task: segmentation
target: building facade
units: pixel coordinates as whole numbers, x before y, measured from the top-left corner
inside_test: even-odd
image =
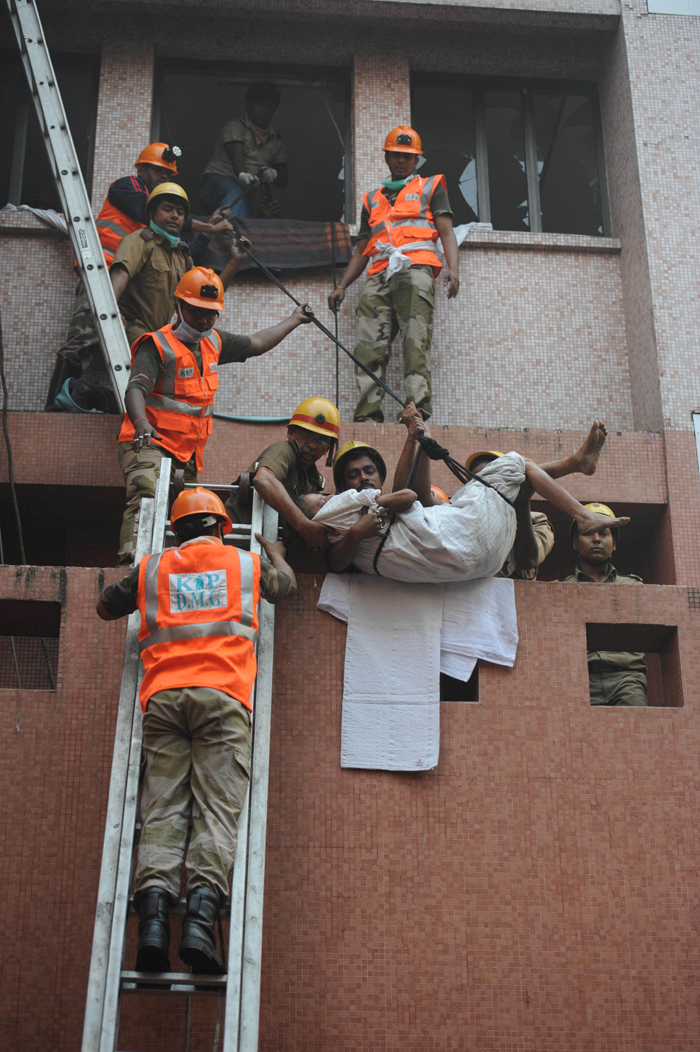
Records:
[[[696,343],[700,141],[694,104],[700,94],[700,20],[692,13],[653,13],[644,0],[283,0],[66,4],[45,0],[39,6],[96,213],[112,180],[129,173],[141,148],[155,138],[182,146],[183,183],[195,201],[202,159],[252,80],[273,79],[283,94],[277,122],[290,149],[290,187],[279,197],[289,219],[344,219],[356,234],[363,193],[384,179],[383,136],[398,123],[415,123],[426,146],[426,172],[445,166],[457,222],[492,224],[469,230],[460,249],[461,292],[452,302],[438,290],[432,362],[435,436],[461,458],[475,448],[515,449],[541,462],[574,450],[595,417],[611,430],[598,474],[566,481],[578,499],[599,500],[632,517],[615,564],[646,581],[635,589],[559,584],[575,565],[566,522],[551,509],[557,543],[537,582],[516,584],[521,643],[514,670],[480,664],[475,701],[442,702],[441,759],[436,771],[413,776],[339,769],[339,743],[345,627],[315,609],[324,569],[309,559],[300,565],[300,592],[278,615],[260,1046],[265,1052],[451,1050],[482,1052],[689,1052],[697,1047],[700,899],[696,827],[699,798],[700,482],[692,414],[700,409]],[[98,622],[93,605],[114,567],[122,499],[114,418],[43,413],[52,365],[70,316],[75,284],[69,240],[30,210],[0,209],[5,280],[0,289],[9,432],[26,553],[19,550],[3,442],[0,597],[4,899],[8,933],[0,1045],[23,1051],[79,1048],[125,626]],[[335,397],[335,351],[319,332],[303,326],[270,355],[222,373],[216,410],[238,416],[285,417],[310,393]],[[1,204],[55,205],[5,17],[5,141],[13,143],[0,172]],[[611,639],[648,654],[650,707],[615,711],[590,707],[585,650]],[[124,1000],[119,1048],[183,1048],[185,1004],[153,998]],[[205,459],[205,479],[230,482],[282,429],[218,420]],[[287,314],[287,300],[261,277],[249,272],[230,290],[222,328],[254,332]],[[341,437],[372,441],[393,469],[403,437],[388,405],[385,425],[351,424],[356,391],[350,364],[339,362]],[[324,269],[285,272],[283,280],[325,320],[332,273]],[[216,1005],[195,1003],[192,1048],[211,1047]],[[340,338],[351,346],[362,280],[349,291],[340,318]],[[401,354],[395,347],[387,382],[401,390]],[[54,689],[36,647],[45,638]],[[440,466],[435,480],[452,492],[453,480]]]

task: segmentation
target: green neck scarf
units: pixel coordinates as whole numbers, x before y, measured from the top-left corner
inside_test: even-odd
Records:
[[[390,190],[399,190],[403,188],[412,176],[407,178],[399,180],[393,180],[387,179],[383,181],[382,185]]]
[[[155,233],[165,238],[172,248],[176,248],[180,241],[179,235],[172,235],[167,232],[156,224],[152,219],[149,225],[151,230]]]

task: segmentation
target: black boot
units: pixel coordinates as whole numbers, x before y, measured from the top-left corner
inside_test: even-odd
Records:
[[[56,404],[55,400],[67,379],[78,379],[82,374],[82,368],[80,364],[76,364],[66,359],[57,359],[51,379],[47,396],[45,407],[45,411],[52,412],[60,412],[65,411],[62,406]]]
[[[219,911],[219,897],[213,890],[205,887],[197,887],[188,896],[186,915],[183,922],[179,953],[181,960],[191,967],[196,974],[225,974],[226,968],[216,952],[215,927]]]
[[[168,952],[170,939],[169,910],[169,895],[162,887],[151,887],[140,893],[138,905],[140,919],[138,928],[139,938],[135,970],[145,972],[169,972],[171,968]]]

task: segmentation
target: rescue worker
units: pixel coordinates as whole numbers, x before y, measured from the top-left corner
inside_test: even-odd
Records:
[[[263,194],[263,217],[272,218],[279,214],[279,205],[267,191],[271,186],[286,187],[288,182],[287,157],[282,139],[271,123],[280,101],[280,92],[272,82],[257,82],[249,87],[246,93],[246,116],[228,121],[222,128],[214,150],[201,176],[198,191],[199,199],[209,212],[222,207],[230,208],[230,216],[245,218],[253,214],[249,200],[250,192],[258,186]]]
[[[369,261],[368,278],[357,308],[357,328],[354,354],[376,375],[384,381],[395,335],[400,332],[403,348],[406,398],[415,403],[425,420],[432,415],[430,357],[435,299],[435,278],[444,267],[435,251],[436,240],[441,239],[446,261],[442,279],[449,299],[457,295],[459,288],[459,257],[444,176],[437,174],[425,179],[414,172],[423,148],[416,130],[403,124],[388,133],[383,152],[391,175],[378,190],[365,194],[356,249],[337,287],[328,296],[328,306],[334,312],[343,303],[346,289],[363,273]],[[383,422],[383,390],[356,364],[355,370],[360,396],[353,419]]]
[[[237,822],[248,786],[251,748],[251,693],[256,674],[255,642],[260,598],[275,604],[296,592],[296,581],[281,542],[271,543],[256,534],[268,559],[221,543],[231,524],[218,496],[199,486],[181,493],[172,505],[171,522],[179,546],[143,558],[130,574],[103,592],[96,613],[107,622],[127,615],[138,608],[141,614],[140,645],[144,674],[140,690],[145,770],[141,799],[142,828],[134,884],[134,901],[140,916],[136,971],[170,972],[169,953],[169,908],[178,904],[184,863],[187,906],[179,949],[180,959],[198,974],[221,974],[226,970],[216,950],[215,925],[221,905],[227,901],[237,841]],[[190,810],[193,826],[185,859]]]
[[[116,251],[110,270],[110,276],[125,326],[129,345],[145,333],[152,332],[166,325],[172,317],[175,305],[175,289],[185,273],[193,267],[191,255],[207,242],[207,235],[199,233],[190,246],[180,238],[182,227],[189,214],[189,200],[183,188],[174,183],[163,183],[154,189],[145,208],[149,226],[123,238]],[[231,240],[230,260],[221,275],[224,291],[228,288],[240,265],[247,257],[235,238]]]
[[[170,180],[178,174],[176,159],[182,154],[178,147],[162,143],[152,143],[141,151],[135,163],[136,175],[126,176],[111,184],[104,202],[95,221],[107,266],[111,266],[116,249],[123,237],[147,225],[146,208],[150,193],[160,184]],[[65,343],[58,352],[45,406],[47,411],[65,411],[65,406],[55,401],[67,379],[78,379],[91,363],[99,344],[83,280],[79,278],[75,294],[75,304]],[[190,219],[191,229],[210,234],[230,226],[223,216],[213,216],[208,224]]]
[[[140,504],[144,496],[154,497],[161,458],[170,456],[177,467],[184,468],[186,481],[197,481],[197,472],[203,469],[202,455],[212,427],[213,406],[220,366],[259,356],[275,347],[296,328],[310,320],[303,307],[297,307],[291,315],[276,325],[249,336],[237,335],[213,328],[224,305],[223,281],[212,269],[194,268],[183,275],[174,293],[176,321],[137,338],[132,347],[132,368],[125,398],[126,410],[118,440],[118,458],[125,480],[127,502],[120,535],[119,566],[132,565]]]
[[[276,510],[284,520],[287,528],[291,527],[311,549],[326,547],[325,530],[319,524],[311,523],[294,501],[306,494],[322,492],[325,482],[316,465],[317,461],[326,456],[330,457],[339,434],[340,416],[337,407],[327,399],[313,396],[301,402],[291,417],[287,430],[287,438],[266,448],[248,469],[252,485],[264,501]],[[225,505],[233,523],[247,523],[251,522],[252,502],[244,500],[240,491],[231,495]]]
[[[602,705],[610,707],[639,707],[647,705],[647,668],[643,652],[589,651],[588,656],[589,688],[591,705]],[[635,574],[619,575],[610,560],[619,540],[619,528],[613,525],[582,534],[573,520],[570,531],[573,546],[580,560],[573,575],[565,579],[565,583],[616,584],[636,585],[642,583],[642,579]],[[607,505],[596,502],[585,505],[588,510],[614,519],[615,514]]]
[[[515,542],[503,569],[495,576],[526,580],[535,580],[540,566],[554,547],[554,532],[551,524],[544,513],[531,510],[530,503],[534,491],[527,478],[514,502],[517,525]],[[576,452],[557,461],[546,463],[540,466],[550,477],[556,479],[575,473],[593,475],[597,469],[599,458],[608,432],[603,421],[595,420],[584,442]],[[497,451],[478,451],[467,458],[465,467],[477,474],[489,463],[504,455]]]

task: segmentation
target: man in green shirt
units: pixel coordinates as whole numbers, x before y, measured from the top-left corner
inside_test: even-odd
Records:
[[[322,524],[310,521],[295,501],[300,497],[324,490],[325,482],[315,463],[331,453],[339,434],[340,416],[336,406],[325,398],[313,397],[305,400],[298,406],[289,423],[286,440],[278,442],[266,448],[249,468],[252,485],[267,504],[276,509],[286,524],[299,534],[309,547],[314,549],[327,547],[326,532]],[[251,522],[252,502],[245,499],[240,490],[227,499],[226,509],[233,523],[247,523]]]
[[[459,259],[444,175],[435,175],[423,180],[415,171],[422,152],[421,139],[412,127],[402,125],[390,132],[383,147],[390,176],[379,189],[365,195],[356,249],[337,287],[328,297],[329,310],[336,311],[344,299],[346,289],[361,275],[370,261],[367,281],[357,309],[358,321],[354,353],[379,379],[384,380],[394,338],[400,333],[403,347],[406,400],[414,402],[424,419],[432,416],[430,358],[435,300],[435,279],[441,270],[448,298],[456,296],[459,289]],[[353,419],[383,422],[383,389],[357,365],[355,369],[360,395]],[[446,263],[445,268],[434,250],[438,237],[442,242]]]
[[[647,706],[647,669],[643,652],[590,651],[588,655],[589,685],[591,704],[612,707]],[[635,585],[642,583],[642,579],[635,575],[620,575],[609,561],[619,539],[619,530],[604,528],[582,535],[573,521],[571,528],[573,546],[579,557],[579,562],[574,574],[565,579],[565,583],[608,584],[620,584]],[[596,513],[614,517],[614,512],[605,505],[595,502],[585,506]]]

